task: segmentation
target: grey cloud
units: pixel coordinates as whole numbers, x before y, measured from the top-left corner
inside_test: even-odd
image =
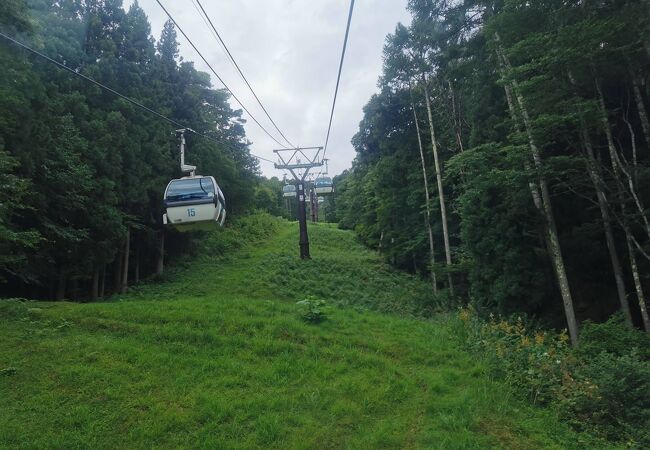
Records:
[[[203,5],[244,72],[278,125],[294,144],[308,146],[324,144],[349,4],[348,0],[202,0]],[[349,167],[355,154],[350,141],[357,130],[364,105],[376,90],[376,83],[381,71],[381,53],[386,35],[393,31],[398,22],[407,23],[410,19],[406,6],[407,0],[357,0],[350,33],[350,37],[329,146],[330,174],[336,174]],[[163,0],[164,4],[225,81],[246,106],[265,126],[268,122],[254,99],[227,60],[223,52],[196,11],[190,0],[181,1]],[[278,146],[249,119],[246,128],[247,136],[252,141],[251,152],[273,160],[272,149]],[[150,18],[154,37],[158,37],[166,16],[154,0],[140,0],[139,4]],[[208,71],[188,44],[180,37],[182,58],[194,61],[198,69]],[[267,176],[282,176],[270,163],[261,162],[262,173]],[[239,108],[235,101],[231,100],[233,108]],[[216,87],[221,87],[217,80],[212,80]],[[270,122],[267,129],[274,132]]]

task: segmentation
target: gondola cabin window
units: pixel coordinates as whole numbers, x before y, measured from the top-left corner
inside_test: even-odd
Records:
[[[214,186],[212,180],[208,177],[174,180],[169,187],[166,199],[167,203],[197,199],[203,199],[212,198],[215,194]]]

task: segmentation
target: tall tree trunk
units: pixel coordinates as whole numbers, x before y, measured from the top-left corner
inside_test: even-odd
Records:
[[[55,295],[55,299],[59,301],[64,299],[65,298],[66,288],[66,277],[62,270],[58,276],[56,291]]]
[[[164,265],[165,243],[165,232],[164,227],[160,233],[161,235],[160,240],[160,244],[158,250],[156,270],[156,275],[162,275],[164,270]]]
[[[463,153],[464,149],[462,139],[462,123],[461,118],[460,107],[456,111],[456,104],[455,93],[451,81],[448,80],[448,86],[450,91],[452,103],[452,110],[453,120],[455,131],[456,139],[458,146],[459,152]]]
[[[649,122],[647,110],[644,103],[641,91],[640,83],[638,77],[632,75],[633,92],[638,113],[642,127],[643,132],[646,143],[646,148],[650,148],[650,122]]]
[[[510,83],[521,114],[523,124],[529,143],[530,150],[540,190],[542,209],[547,228],[549,251],[551,256],[563,302],[571,342],[573,346],[578,346],[578,328],[569,284],[554,216],[549,189],[545,178],[542,173],[543,166],[541,157],[532,132],[532,124],[520,89],[517,81],[513,79]],[[498,33],[495,33],[495,40],[497,44],[497,53],[502,60],[508,73],[512,71],[511,65],[502,47]]]
[[[622,162],[619,157],[614,142],[605,107],[604,97],[599,82],[595,79],[601,121],[606,137],[614,176],[619,192],[622,211],[622,224],[626,237],[626,242],[628,249],[628,253],[638,301],[642,314],[644,322],[644,327],[648,330],[646,325],[648,317],[646,306],[645,296],[642,287],[636,259],[636,255],[632,246],[632,232],[627,222],[625,210],[625,200],[622,196],[624,191],[623,184],[621,180],[621,172],[627,177],[630,193],[639,212],[645,224],[647,233],[650,238],[650,226],[644,209],[637,194],[632,175],[623,166]]]
[[[628,326],[632,327],[633,323],[625,286],[623,272],[615,243],[608,202],[605,190],[605,186],[599,163],[596,159],[592,143],[583,117],[580,114],[580,134],[583,146],[588,157],[587,164],[587,170],[595,190],[603,224],[604,232],[613,272],[620,305]],[[568,75],[570,81],[575,90],[576,84],[575,79],[570,71]]]
[[[637,299],[646,333],[650,333],[650,319],[648,316],[646,301],[639,273],[636,257],[635,249],[632,243],[633,239],[632,233],[627,224],[627,220],[623,210],[622,221],[625,234],[631,270],[632,272]],[[623,117],[626,123],[630,134],[633,155],[632,162],[632,174],[628,178],[631,185],[637,182],[637,165],[638,163],[635,133],[633,128],[627,117]],[[648,148],[650,148],[650,141],[647,141]]]
[[[78,279],[76,276],[72,278],[72,288],[71,297],[74,302],[78,301],[79,299],[78,290],[79,292],[79,284]]]
[[[628,182],[628,187],[632,198],[641,218],[644,223],[648,238],[650,238],[650,224],[646,212],[636,188],[633,177],[622,165],[615,145],[609,121],[602,91],[599,81],[595,79],[596,90],[598,95],[599,112],[604,131],[606,136],[614,177],[622,193],[623,191],[621,173],[624,174]]]
[[[138,236],[136,233],[135,238],[135,242],[136,248],[135,257],[134,278],[134,282],[135,284],[139,283],[140,279],[140,264],[141,246],[139,238],[138,240]]]
[[[116,294],[120,292],[122,284],[121,279],[122,281],[122,267],[123,259],[122,252],[118,251],[115,257],[114,263],[113,282],[113,294]]]
[[[105,295],[106,275],[106,264],[107,263],[103,262],[101,268],[101,279],[99,293],[99,297],[104,299]]]
[[[593,149],[586,130],[583,125],[581,132],[588,159],[587,163],[589,174],[595,189],[604,229],[607,246],[609,253],[622,312],[629,326],[633,327],[632,317],[626,292],[624,281],[623,273],[615,243],[607,198],[603,187],[604,185],[602,176],[599,172]]]
[[[516,130],[520,132],[524,131],[519,119],[519,115],[514,102],[514,97],[511,85],[506,81],[506,74],[505,67],[499,55],[499,70],[501,78],[504,80],[504,89],[510,114],[514,123]],[[528,183],[534,205],[541,215],[543,215],[543,210],[541,196],[539,192],[539,187],[535,181],[531,180]],[[531,172],[530,162],[526,159],[524,163],[524,168],[527,173]],[[547,236],[545,239],[548,249],[549,248]]]
[[[431,279],[432,287],[434,294],[437,294],[437,281],[435,269],[435,261],[434,242],[431,221],[431,205],[426,166],[418,118],[414,102],[411,97],[411,104],[413,111],[414,118],[418,142],[425,194],[426,218],[426,224],[428,236]]]
[[[632,178],[634,183],[636,184],[637,180],[638,156],[636,141],[636,134],[632,125],[629,121],[626,115],[624,115],[623,119],[628,129],[630,135],[630,139],[632,154]]]
[[[100,266],[96,265],[95,264],[93,271],[92,283],[91,288],[91,300],[95,302],[98,298],[99,294],[99,292]]]
[[[440,206],[443,232],[443,239],[445,250],[447,268],[451,270],[452,262],[449,235],[444,191],[443,188],[441,166],[438,153],[438,149],[433,121],[431,103],[426,77],[423,77],[423,84],[425,95],[429,125],[430,130],[436,175]],[[449,270],[447,274],[450,292],[453,297],[454,293],[452,276]]]
[[[537,230],[541,248],[543,248],[549,257],[545,259],[544,270],[546,279],[552,283],[557,279],[555,266],[550,254],[551,244],[547,224],[544,220],[541,225]],[[514,95],[512,91],[512,87],[508,82],[504,82],[504,87],[508,108],[516,130],[519,132],[524,132],[519,113],[514,102]],[[531,179],[528,183],[534,205],[541,217],[544,217],[544,211],[541,196],[537,182]],[[506,74],[505,63],[502,62],[500,57],[498,57],[499,62],[498,65],[501,78],[506,81]],[[527,158],[523,164],[526,173],[532,173],[532,168],[529,160]],[[563,302],[562,293],[558,291],[554,291],[554,298]]]
[[[635,288],[644,326],[645,331],[650,334],[650,318],[648,312],[644,293],[638,269],[635,251],[632,244],[630,234],[630,230],[626,227],[625,231],[627,248],[630,261]]]
[[[122,293],[126,293],[128,288],[129,260],[130,258],[130,229],[127,228],[125,243],[124,257],[123,270],[122,282],[120,292]]]

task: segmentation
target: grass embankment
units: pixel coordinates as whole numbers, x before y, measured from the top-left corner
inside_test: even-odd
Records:
[[[383,311],[418,312],[427,308],[427,284],[387,269],[375,254],[362,248],[350,233],[324,225],[310,227],[313,261],[297,261],[296,225],[256,216],[210,238],[206,255],[169,275],[164,284],[144,286],[117,301],[89,304],[55,303],[0,303],[0,448],[415,448],[582,448],[594,445],[565,427],[551,412],[530,407],[513,398],[505,384],[488,378],[486,368],[463,350],[454,332],[454,325],[441,320],[428,321],[345,306],[332,307],[325,322],[313,326],[302,321],[293,302],[308,293],[338,304],[372,305]],[[217,256],[222,249],[236,249],[226,257]]]

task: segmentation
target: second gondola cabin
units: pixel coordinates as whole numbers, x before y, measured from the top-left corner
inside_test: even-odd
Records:
[[[171,180],[167,186],[164,196],[164,204],[167,212],[163,217],[163,223],[172,226],[180,231],[206,230],[223,225],[226,217],[225,198],[214,177],[197,175]]]
[[[297,192],[296,191],[296,187],[293,185],[288,184],[283,187],[283,197],[296,197]]]
[[[329,177],[323,177],[317,178],[314,182],[314,190],[317,195],[322,195],[333,194],[334,190],[332,179]]]

